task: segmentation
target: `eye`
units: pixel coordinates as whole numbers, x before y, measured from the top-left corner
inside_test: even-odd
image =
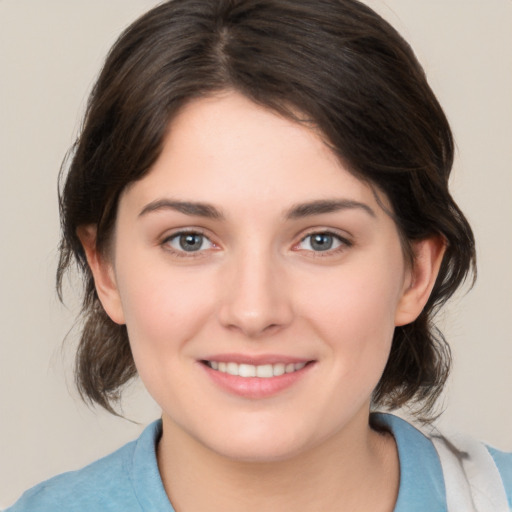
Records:
[[[327,232],[316,232],[305,236],[297,246],[298,249],[317,252],[323,252],[335,250],[343,246],[351,246],[350,242],[333,233]]]
[[[214,247],[214,245],[206,236],[201,233],[193,232],[180,232],[168,237],[163,243],[177,252],[196,252],[206,250]]]

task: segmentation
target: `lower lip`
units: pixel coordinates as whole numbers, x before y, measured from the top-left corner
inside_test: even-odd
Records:
[[[273,396],[291,387],[305,377],[315,364],[311,362],[299,370],[278,376],[268,378],[248,377],[242,377],[233,375],[215,370],[204,364],[200,363],[208,375],[218,386],[232,394],[251,399],[261,399]]]

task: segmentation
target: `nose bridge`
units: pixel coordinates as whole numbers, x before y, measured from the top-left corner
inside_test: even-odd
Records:
[[[239,330],[249,337],[257,337],[271,330],[277,330],[285,326],[290,322],[292,313],[291,304],[287,295],[286,276],[277,254],[270,248],[253,240],[247,243],[233,255],[223,272],[223,286],[225,291],[220,311],[220,320],[224,326]]]

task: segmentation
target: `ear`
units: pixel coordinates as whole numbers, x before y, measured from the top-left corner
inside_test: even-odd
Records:
[[[125,322],[120,296],[116,283],[113,265],[97,248],[96,242],[97,236],[97,230],[96,225],[82,225],[77,228],[77,235],[84,249],[86,255],[87,261],[93,275],[96,289],[100,301],[111,320],[118,324],[124,324]]]
[[[435,236],[413,243],[414,260],[410,269],[406,283],[395,314],[395,326],[400,326],[408,324],[414,321],[419,316],[428,300],[437,278],[446,247],[445,239],[441,236]]]

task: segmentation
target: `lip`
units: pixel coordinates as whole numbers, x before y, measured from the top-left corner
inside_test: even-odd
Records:
[[[199,362],[200,366],[214,384],[230,394],[253,400],[259,399],[270,398],[299,383],[305,378],[315,364],[315,360],[279,355],[265,355],[251,356],[239,354],[221,354],[223,355],[210,356]],[[217,371],[203,363],[207,360],[209,361],[226,362],[234,362],[240,364],[248,364],[257,366],[267,364],[272,364],[307,363],[303,368],[294,372],[272,377],[265,378],[253,377],[242,377]]]
[[[285,355],[273,354],[265,354],[253,355],[234,353],[224,353],[222,354],[211,355],[202,359],[205,361],[230,362],[234,362],[238,364],[262,365],[269,364],[277,364],[281,363],[285,364],[296,363],[308,363],[312,359],[294,357]]]

